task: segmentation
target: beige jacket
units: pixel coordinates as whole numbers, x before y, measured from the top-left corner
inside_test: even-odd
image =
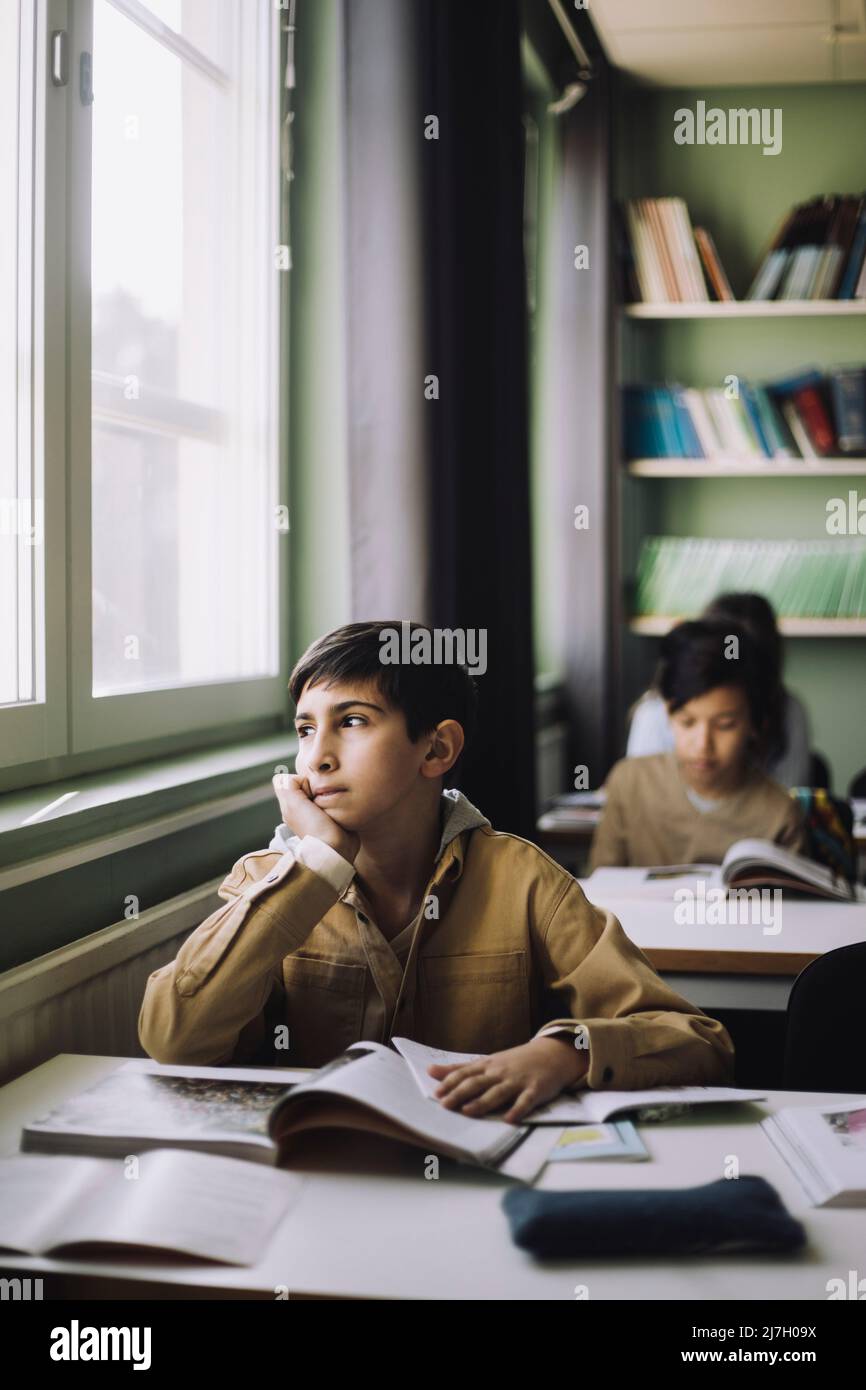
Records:
[[[804,853],[806,848],[805,828],[799,805],[784,788],[760,771],[751,769],[739,790],[710,811],[700,811],[689,799],[673,752],[624,759],[615,764],[607,777],[605,809],[593,839],[589,863],[590,872],[601,866],[646,866],[721,862],[727,850],[740,839],[755,838],[772,841],[793,852]]]
[[[144,1049],[159,1062],[207,1065],[266,1061],[285,1066],[321,1066],[354,1041],[406,1036],[448,1050],[488,1053],[525,1043],[542,1031],[582,1032],[589,1049],[588,1087],[628,1089],[667,1084],[733,1084],[733,1044],[725,1028],[665,985],[610,912],[591,905],[574,879],[536,846],[514,835],[497,832],[460,792],[444,792],[442,841],[419,916],[389,943],[379,931],[354,878],[353,867],[318,840],[299,840],[280,827],[270,848],[242,855],[217,891],[225,901],[185,942],[174,961],[149,976],[138,1031]],[[334,860],[344,872],[342,892],[333,881]]]

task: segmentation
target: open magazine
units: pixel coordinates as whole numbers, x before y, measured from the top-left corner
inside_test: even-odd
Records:
[[[813,1205],[833,1207],[857,1207],[866,1205],[866,1096],[860,1103],[794,1107],[787,1107],[766,1118],[762,1123],[763,1129],[800,1181]]]
[[[702,878],[709,887],[733,890],[755,888],[778,888],[845,902],[866,902],[866,890],[808,857],[790,851],[770,841],[758,839],[743,839],[730,846],[720,865],[707,864],[673,865],[650,867],[600,867],[585,882],[594,901],[600,893],[626,895],[635,891],[653,896],[663,896],[683,885],[693,886],[695,878]]]
[[[28,1154],[0,1158],[0,1248],[30,1255],[69,1254],[83,1247],[108,1247],[137,1251],[169,1251],[221,1263],[248,1265],[257,1262],[287,1210],[299,1197],[303,1181],[299,1176],[266,1168],[254,1168],[236,1159],[162,1148],[142,1155],[134,1168],[116,1159]]]
[[[123,1065],[89,1089],[67,1099],[48,1114],[33,1120],[22,1129],[21,1148],[24,1152],[63,1153],[122,1156],[159,1148],[185,1148],[273,1165],[289,1165],[294,1138],[303,1131],[337,1128],[372,1132],[419,1146],[434,1154],[485,1167],[520,1181],[532,1182],[545,1162],[543,1143],[523,1142],[532,1136],[529,1128],[492,1117],[471,1117],[427,1102],[420,1093],[407,1063],[390,1048],[371,1042],[356,1043],[326,1066],[296,1079],[267,1079],[268,1069],[237,1069],[165,1067],[136,1060]]]

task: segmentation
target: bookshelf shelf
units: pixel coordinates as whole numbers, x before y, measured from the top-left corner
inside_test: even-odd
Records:
[[[866,476],[866,458],[825,458],[818,460],[751,460],[743,458],[729,457],[714,459],[696,459],[669,457],[630,460],[626,469],[632,476],[648,478],[766,478]]]
[[[671,320],[684,319],[722,319],[777,318],[820,316],[866,316],[866,300],[781,300],[777,301],[738,301],[726,302],[708,301],[657,303],[640,302],[623,305],[622,311],[626,317],[637,319]]]
[[[866,637],[866,618],[782,618],[778,622],[779,629],[784,636],[820,638]],[[629,623],[629,630],[637,636],[663,636],[684,618],[658,615],[647,615],[632,618]]]

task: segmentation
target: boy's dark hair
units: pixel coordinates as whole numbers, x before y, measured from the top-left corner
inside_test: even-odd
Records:
[[[300,658],[290,676],[289,691],[296,706],[306,684],[333,681],[375,681],[388,705],[403,711],[409,739],[413,742],[446,719],[456,720],[463,728],[466,747],[473,736],[477,714],[477,693],[473,678],[463,666],[455,662],[415,664],[382,662],[383,630],[401,635],[401,619],[349,623],[316,640]],[[410,638],[418,630],[432,632],[422,624],[411,622],[408,628]],[[444,780],[449,781],[459,763],[459,759]]]
[[[763,752],[773,705],[773,690],[766,662],[762,658],[760,647],[746,628],[720,618],[704,619],[679,623],[663,638],[655,686],[673,713],[691,700],[721,686],[740,686],[746,694],[753,726],[758,736],[759,748]],[[726,655],[732,635],[738,639],[737,656]]]

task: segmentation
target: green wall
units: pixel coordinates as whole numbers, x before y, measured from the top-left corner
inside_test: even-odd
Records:
[[[866,186],[866,84],[679,90],[645,90],[623,80],[617,105],[616,196],[682,196],[694,222],[710,229],[736,294],[743,296],[778,222],[794,204],[821,193],[860,193]],[[866,362],[866,319],[793,318],[712,323],[698,321],[629,323],[623,326],[622,365],[624,379],[675,380],[698,386],[721,385],[728,374],[767,379],[804,367]],[[811,538],[826,535],[826,500],[846,495],[850,486],[866,497],[866,477],[821,479],[701,480],[625,480],[624,490],[626,565],[633,565],[640,535],[652,532],[677,535]],[[856,639],[789,639],[786,643],[786,682],[806,703],[813,726],[813,746],[828,757],[837,791],[845,791],[852,776],[866,765],[866,641]],[[677,145],[673,139],[675,110],[685,106],[694,110],[699,99],[716,107],[779,108],[782,113],[782,149],[777,156],[764,155],[760,146]],[[634,698],[650,664],[656,643],[628,637],[629,699]]]

